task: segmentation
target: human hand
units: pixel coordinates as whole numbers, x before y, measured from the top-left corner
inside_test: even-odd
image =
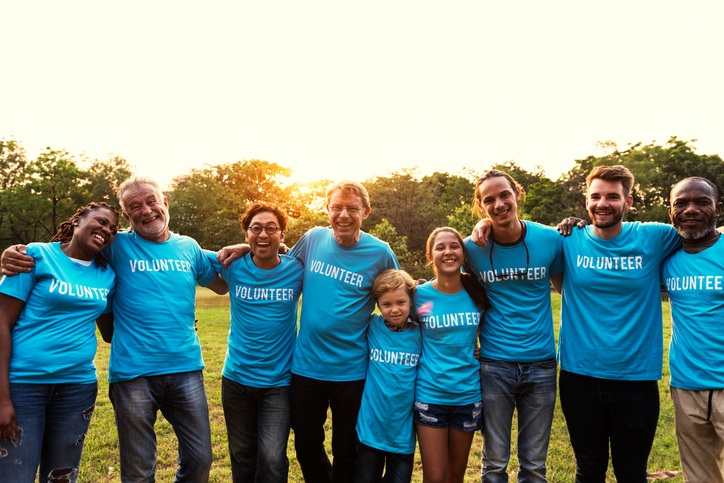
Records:
[[[8,247],[2,254],[0,258],[0,265],[2,265],[2,274],[9,276],[13,276],[23,272],[30,272],[35,264],[34,259],[26,254],[26,246],[22,244],[18,244]]]
[[[568,217],[561,221],[556,227],[560,234],[564,236],[569,236],[572,232],[574,226],[581,228],[585,227],[588,223],[583,219],[576,217]]]
[[[492,223],[489,218],[484,218],[477,223],[473,229],[471,236],[471,240],[477,245],[484,247],[487,245],[489,237],[492,231]]]
[[[14,407],[9,398],[1,402],[0,403],[0,440],[7,439],[15,440],[19,433],[16,423],[16,417]]]
[[[217,259],[226,269],[235,260],[244,256],[251,251],[250,245],[246,244],[238,244],[236,245],[227,246],[219,250],[217,255]]]

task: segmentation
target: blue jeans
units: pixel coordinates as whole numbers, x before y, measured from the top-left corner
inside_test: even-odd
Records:
[[[659,395],[657,381],[631,381],[602,379],[580,375],[561,370],[560,379],[560,399],[576,460],[576,483],[604,483],[608,462],[610,444],[612,464],[617,483],[645,483],[647,479],[647,461],[654,439],[659,413]]]
[[[254,481],[258,483],[275,482],[283,483],[287,481],[289,464],[286,452],[290,428],[290,416],[289,387],[256,388],[243,385],[224,377],[222,377],[222,402],[227,430],[233,481],[237,483]]]
[[[20,384],[10,383],[10,397],[16,413],[16,425],[23,432],[15,440],[0,439],[0,483],[31,483],[35,481],[36,472],[40,466],[39,481],[44,483],[63,474],[69,483],[77,481],[82,450],[86,435],[95,406],[97,391],[97,383],[87,384]]]
[[[394,453],[381,450],[359,443],[358,448],[357,465],[355,483],[410,483],[413,471],[414,453],[406,454]]]
[[[318,380],[293,374],[290,392],[292,423],[295,435],[295,447],[299,464],[306,482],[315,483],[348,483],[354,481],[356,470],[357,442],[356,424],[365,380],[339,382]],[[333,464],[329,460],[324,445],[327,411],[331,408],[332,415],[332,442]]]
[[[543,361],[524,363],[518,363],[480,359],[480,366],[483,406],[483,443],[482,483],[508,482],[507,466],[510,456],[511,432],[513,413],[517,409],[518,419],[518,454],[519,466],[518,481],[544,483],[546,479],[546,462],[556,397],[556,379],[557,369],[556,360],[552,358]]]
[[[154,482],[156,466],[156,438],[154,427],[159,409],[172,426],[178,440],[179,464],[176,474],[175,482],[207,482],[213,459],[212,455],[209,416],[202,371],[136,378],[127,381],[111,383],[109,387],[109,396],[114,408],[119,440],[121,478],[123,482]]]

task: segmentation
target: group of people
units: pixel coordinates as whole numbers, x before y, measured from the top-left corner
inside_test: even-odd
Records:
[[[484,218],[466,240],[453,227],[436,228],[429,236],[425,252],[435,278],[419,285],[401,269],[389,245],[360,230],[371,210],[368,192],[358,182],[334,182],[325,193],[329,226],[310,229],[287,254],[279,254],[287,226],[286,214],[270,204],[252,204],[240,222],[247,244],[208,253],[192,239],[169,232],[168,202],[154,180],[134,176],[119,187],[118,199],[131,231],[118,233],[118,213],[108,205],[91,203],[62,225],[52,242],[9,247],[2,256],[4,278],[0,282],[0,481],[33,482],[39,466],[41,482],[63,474],[76,479],[84,437],[96,399],[95,325],[110,344],[109,391],[118,431],[122,481],[153,481],[155,470],[155,422],[159,409],[171,424],[180,442],[176,481],[207,482],[212,461],[211,440],[201,354],[194,318],[196,284],[230,296],[231,322],[221,385],[233,481],[287,481],[286,445],[291,427],[302,473],[307,482],[391,481],[406,482],[412,476],[416,435],[426,482],[463,481],[474,432],[483,429],[482,482],[507,481],[513,413],[517,411],[519,482],[544,482],[559,367],[561,402],[576,460],[576,482],[604,482],[610,456],[618,482],[643,482],[658,418],[663,342],[660,288],[664,281],[672,306],[671,382],[682,465],[686,481],[724,482],[724,413],[724,332],[716,329],[724,304],[719,236],[715,226],[721,209],[715,184],[701,178],[686,178],[672,188],[669,211],[673,225],[622,221],[632,202],[633,174],[623,166],[599,166],[588,175],[586,204],[592,225],[557,229],[519,218],[517,209],[526,192],[509,174],[494,169],[484,174],[475,185],[474,210]],[[557,358],[550,293],[551,285],[563,295]],[[332,409],[332,463],[324,448],[326,413]],[[297,327],[297,306],[304,295]]]

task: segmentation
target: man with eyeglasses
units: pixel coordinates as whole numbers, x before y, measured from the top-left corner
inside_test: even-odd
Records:
[[[288,253],[304,262],[303,302],[298,336],[292,362],[291,401],[291,421],[295,436],[295,449],[306,482],[318,483],[334,482],[345,483],[355,480],[357,436],[355,428],[367,371],[367,344],[366,333],[369,317],[374,309],[371,287],[377,275],[388,268],[399,269],[399,264],[389,245],[361,230],[361,225],[371,212],[368,192],[360,183],[343,181],[329,185],[326,192],[329,227],[312,227]],[[325,431],[324,427],[329,407],[332,413],[332,442],[333,464],[329,460],[324,447]],[[242,254],[239,248],[228,247],[220,251],[220,260],[225,264]]]
[[[724,483],[724,331],[721,324],[724,319],[724,243],[716,225],[722,209],[716,185],[705,178],[691,177],[680,181],[671,190],[668,211],[674,227],[683,239],[683,247],[663,263],[662,277],[669,295],[672,320],[672,334],[669,356],[671,394],[675,410],[676,432],[685,482]]]
[[[304,266],[298,258],[278,254],[287,226],[287,217],[279,208],[255,202],[242,217],[241,226],[250,248],[250,254],[236,260],[225,269],[217,260],[214,252],[208,252],[211,261],[229,286],[231,318],[227,352],[222,373],[222,402],[227,431],[233,481],[282,483],[288,480],[287,444],[290,428],[290,390],[292,357],[296,336],[298,301],[301,295]]]
[[[519,220],[518,202],[524,201],[525,191],[508,173],[491,169],[481,177],[476,184],[473,210],[485,218],[492,231],[485,247],[477,246],[470,237],[465,240],[468,251],[469,267],[486,289],[491,306],[486,312],[480,335],[480,369],[484,417],[482,463],[482,482],[506,482],[510,452],[513,411],[518,413],[518,439],[519,481],[542,483],[546,481],[546,461],[556,397],[556,374],[555,345],[550,289],[551,278],[561,281],[563,266],[561,237],[555,229],[533,222]]]

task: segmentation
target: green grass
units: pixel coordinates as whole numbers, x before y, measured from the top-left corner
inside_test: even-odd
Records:
[[[221,370],[225,356],[229,317],[227,296],[218,296],[205,289],[199,289],[197,299],[198,328],[206,364],[205,377],[209,403],[214,459],[210,482],[231,482],[226,433],[221,403]],[[99,375],[99,396],[85,447],[79,482],[120,482],[117,440],[112,408],[107,395],[107,367],[109,346],[99,339],[98,355],[96,359]],[[657,433],[649,463],[649,473],[667,470],[680,470],[680,465],[673,421],[673,409],[668,386],[669,376],[666,360],[664,366],[664,377],[660,384],[661,412]],[[574,481],[575,461],[559,404],[557,404],[553,425],[548,460],[548,481],[565,483]],[[157,482],[172,482],[176,466],[177,445],[173,430],[160,414],[156,427],[158,444]],[[469,461],[466,481],[479,481],[481,454],[481,435],[476,433]],[[299,466],[295,457],[292,434],[289,441],[288,453],[290,460],[289,482],[303,482]],[[664,302],[664,327],[665,343],[667,347],[670,336],[670,324],[668,303]],[[514,446],[509,471],[512,481],[516,481],[517,464],[516,451]],[[416,457],[413,482],[422,482],[422,477],[419,453]],[[556,327],[560,306],[560,296],[554,293],[553,298]],[[328,420],[326,427],[328,446],[331,427]],[[682,477],[678,476],[667,481],[681,483]],[[615,481],[610,470],[608,481]]]

